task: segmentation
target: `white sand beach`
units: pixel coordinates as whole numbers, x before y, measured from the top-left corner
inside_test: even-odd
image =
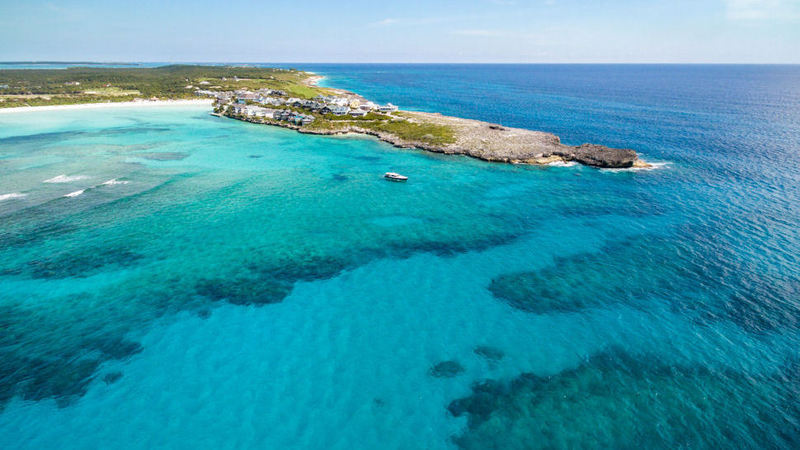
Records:
[[[142,101],[118,102],[96,103],[62,105],[40,106],[31,106],[4,108],[0,108],[0,114],[4,114],[24,112],[39,111],[70,110],[104,108],[137,107],[153,107],[176,106],[205,105],[212,106],[213,100],[209,99],[193,99],[191,100],[162,100],[152,101],[148,100]]]

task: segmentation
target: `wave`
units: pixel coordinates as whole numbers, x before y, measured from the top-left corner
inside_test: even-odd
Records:
[[[99,185],[114,185],[129,184],[129,181],[121,180],[117,180],[116,178],[104,182]]]
[[[6,194],[0,194],[0,201],[10,200],[13,199],[17,199],[25,197],[28,194],[18,193],[8,193]]]
[[[88,178],[87,176],[83,175],[68,176],[66,175],[58,175],[58,176],[42,181],[45,183],[66,183],[81,180]]]
[[[74,191],[63,196],[65,197],[76,197],[82,194],[86,191],[86,189],[81,189],[83,190]]]

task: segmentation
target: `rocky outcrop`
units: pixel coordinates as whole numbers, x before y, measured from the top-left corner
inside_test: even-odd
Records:
[[[584,144],[577,147],[570,147],[570,151],[565,153],[571,159],[585,165],[610,168],[626,168],[633,167],[638,161],[638,157],[635,151],[630,149],[609,148],[605,146],[593,144]]]
[[[284,122],[270,120],[260,123],[266,123],[296,130],[302,133],[322,135],[338,135],[352,133],[370,135],[400,148],[416,148],[438,153],[464,155],[487,161],[520,164],[547,164],[573,161],[584,165],[602,168],[619,168],[644,167],[648,165],[639,159],[635,150],[614,148],[591,144],[576,146],[563,145],[558,136],[545,132],[514,128],[473,120],[428,113],[403,111],[395,120],[406,120],[420,124],[431,123],[448,127],[453,130],[454,141],[446,144],[434,144],[429,142],[404,139],[392,133],[369,129],[345,122],[333,129],[318,129],[299,126]],[[256,120],[242,119],[252,122]]]

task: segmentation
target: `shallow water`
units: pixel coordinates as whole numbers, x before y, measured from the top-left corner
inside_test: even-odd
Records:
[[[510,85],[534,101],[547,94],[557,99],[526,118],[481,115],[457,84],[444,93],[467,115],[517,126],[569,130],[563,139],[637,147],[647,137],[646,156],[669,164],[653,171],[619,172],[573,167],[506,166],[394,148],[371,139],[315,137],[213,117],[202,107],[33,112],[0,116],[0,447],[6,448],[463,448],[564,446],[655,447],[740,445],[785,448],[799,445],[798,360],[800,301],[797,168],[798,95],[794,84],[776,83],[774,72],[737,74],[748,97],[709,95],[689,102],[665,95],[667,82],[630,84],[637,74],[623,74],[628,86],[582,91],[581,67],[567,74],[578,97],[558,97],[562,74],[529,73],[530,86],[509,75],[486,89],[501,99]],[[418,83],[452,83],[452,68],[394,68],[395,78],[380,75],[382,66],[330,68],[328,82],[369,94],[386,86],[421,105]],[[586,130],[593,117],[556,111],[567,103],[608,115]],[[639,120],[640,128],[627,141],[614,119]],[[388,170],[411,176],[408,184],[387,183],[380,176]],[[614,96],[652,93],[628,102]],[[676,85],[688,75],[662,75]],[[446,101],[433,104],[448,113]]]

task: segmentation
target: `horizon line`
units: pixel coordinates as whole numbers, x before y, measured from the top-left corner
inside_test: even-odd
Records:
[[[74,61],[66,60],[36,60],[18,61],[0,61],[0,65],[25,64],[80,64],[103,65],[128,65],[151,64],[178,65],[206,65],[213,64],[217,65],[242,64],[279,64],[283,65],[292,64],[337,64],[350,65],[363,64],[388,65],[392,64],[415,65],[722,65],[785,65],[789,66],[800,65],[800,62],[472,62],[468,61],[458,62],[423,62],[405,61],[401,62],[389,61],[366,62],[350,61],[343,62],[337,61],[302,62],[296,61],[96,61],[78,60]]]

